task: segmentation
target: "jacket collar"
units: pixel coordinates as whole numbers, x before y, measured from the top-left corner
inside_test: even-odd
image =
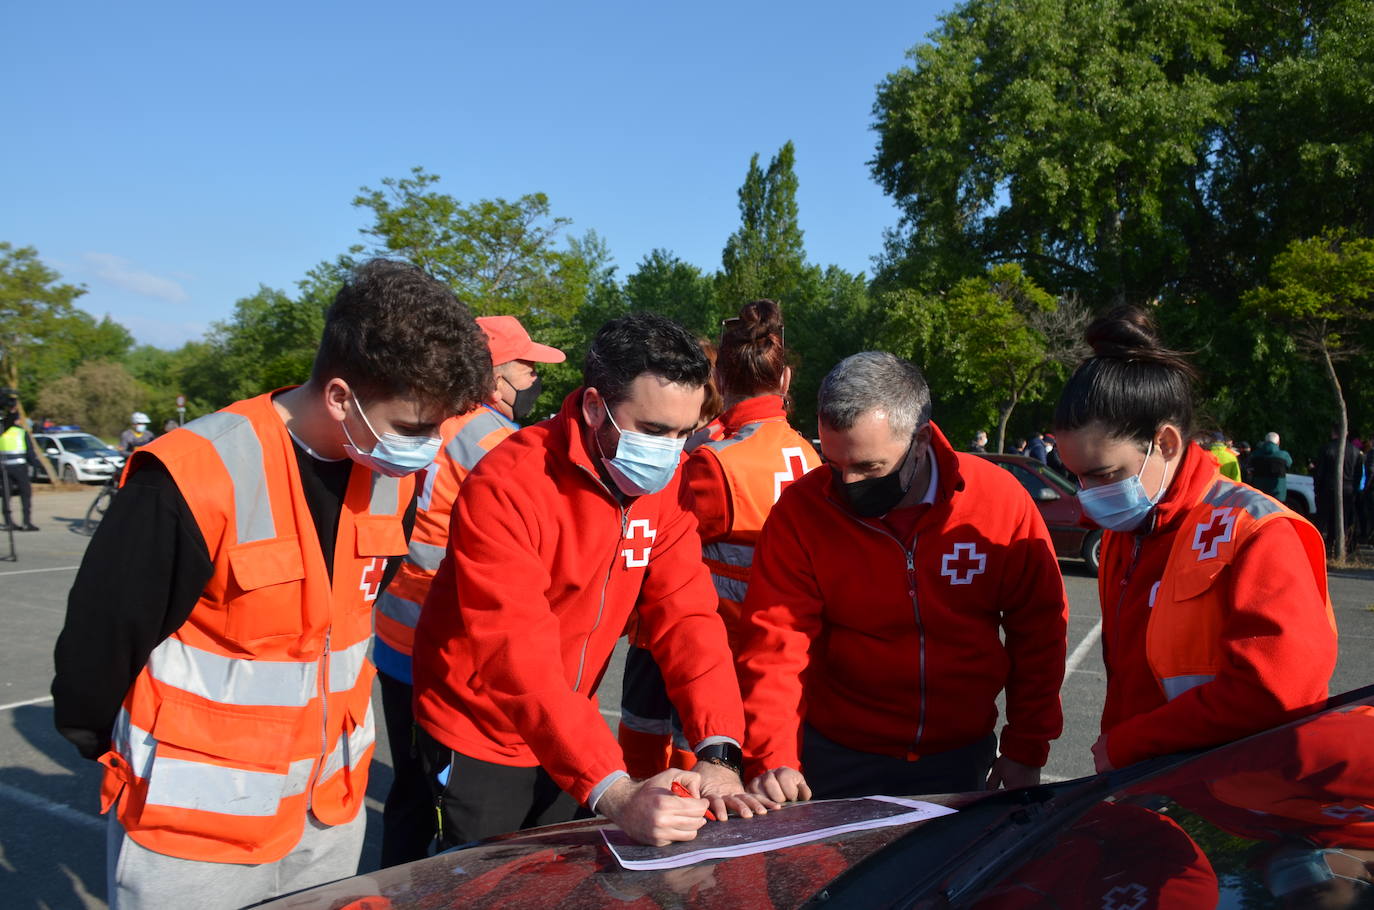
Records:
[[[1164,496],[1154,510],[1147,534],[1176,529],[1184,520],[1189,511],[1201,501],[1219,475],[1219,468],[1215,456],[1188,441],[1176,474]]]
[[[578,387],[566,397],[559,413],[545,422],[549,427],[556,445],[552,446],[574,464],[591,471],[593,475],[600,477],[593,454],[586,445],[584,432],[585,424],[582,415],[582,403],[585,387]]]
[[[935,422],[931,420],[930,425],[932,432],[929,451],[938,469],[935,473],[936,488],[933,504],[917,524],[918,529],[926,525],[937,512],[942,516],[952,505],[953,497],[965,489],[965,479],[961,470],[958,454]],[[827,468],[827,478],[825,496],[854,519],[863,522],[863,518],[853,512],[838,491],[834,472]]]
[[[782,395],[768,394],[742,400],[721,414],[717,419],[724,427],[727,436],[733,435],[746,424],[769,419],[786,418]]]

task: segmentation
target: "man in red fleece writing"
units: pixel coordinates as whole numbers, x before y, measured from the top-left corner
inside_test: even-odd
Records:
[[[919,368],[888,353],[866,351],[841,361],[822,382],[818,405],[820,437],[828,467],[810,472],[785,490],[762,529],[742,617],[744,642],[737,660],[747,719],[746,770],[752,791],[775,800],[962,791],[1037,783],[1052,741],[1063,730],[1059,694],[1066,649],[1067,601],[1050,537],[1031,498],[1008,471],[977,456],[957,453],[931,420],[930,391]],[[996,698],[1005,687],[1007,716],[998,751]]]
[[[570,820],[580,804],[608,817],[636,840],[659,844],[693,839],[708,808],[720,819],[729,810],[745,817],[777,805],[746,793],[739,776],[744,725],[742,705],[713,585],[703,563],[694,517],[678,505],[678,467],[684,442],[696,426],[711,366],[692,335],[676,323],[654,314],[636,313],[603,325],[586,356],[583,387],[570,394],[558,416],[517,433],[485,456],[465,481],[454,508],[448,551],[422,610],[415,637],[414,670],[418,754],[434,785],[441,810],[440,845],[449,847],[520,828]],[[698,759],[695,771],[670,770],[640,783],[626,774],[619,744],[599,712],[593,695],[631,612],[636,611]],[[691,795],[673,794],[675,781]]]

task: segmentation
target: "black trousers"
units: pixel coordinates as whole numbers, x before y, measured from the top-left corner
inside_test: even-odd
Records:
[[[416,749],[412,702],[413,686],[380,672],[383,713],[394,773],[392,784],[384,803],[381,854],[381,866],[385,868],[426,857],[437,830],[437,814],[434,797],[428,784]]]
[[[17,494],[20,498],[23,520],[24,524],[31,524],[31,483],[27,464],[5,465],[4,470],[8,478],[9,495]],[[9,496],[3,496],[3,519],[8,524],[13,524]]]
[[[804,725],[802,748],[803,773],[815,799],[848,798],[879,795],[903,796],[983,790],[996,753],[996,736],[991,734],[967,746],[923,757],[914,761],[850,749],[823,736],[809,725]]]
[[[497,835],[527,828],[570,821],[578,817],[591,817],[573,798],[558,787],[541,767],[513,767],[483,761],[455,752],[432,738],[424,729],[416,726],[417,748],[427,781],[439,810],[439,847],[444,850]]]

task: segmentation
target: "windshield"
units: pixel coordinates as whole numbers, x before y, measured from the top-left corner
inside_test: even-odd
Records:
[[[109,454],[112,449],[94,435],[82,434],[80,435],[61,437],[59,441],[63,449],[68,452],[79,455],[93,456]]]
[[[899,906],[997,908],[1104,907],[1360,908],[1374,906],[1374,768],[1368,744],[1374,743],[1374,687],[1345,696],[1343,703],[1293,723],[1232,744],[1190,756],[1165,757],[1090,779],[1039,790],[1045,795],[999,820],[981,838],[952,837],[956,828],[1003,807],[1006,797],[992,799],[947,819],[939,819],[884,850],[828,888],[828,908],[859,906],[879,892]],[[939,827],[964,847],[962,854],[913,888],[881,875],[887,865],[894,874],[905,866],[907,884],[919,879],[911,872],[932,856],[929,835]]]

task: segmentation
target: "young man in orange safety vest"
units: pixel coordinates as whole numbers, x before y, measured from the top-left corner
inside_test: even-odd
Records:
[[[409,264],[376,260],[359,267],[331,304],[311,375],[306,384],[240,401],[159,438],[131,457],[123,484],[88,548],[69,598],[67,619],[56,649],[55,723],[85,756],[103,764],[102,811],[110,811],[107,865],[111,908],[238,907],[355,873],[363,839],[363,799],[375,735],[370,696],[374,670],[368,659],[374,601],[405,553],[414,511],[414,473],[430,464],[439,448],[438,427],[450,415],[471,409],[491,391],[492,371],[484,335],[449,289]]]
[[[518,422],[531,414],[542,387],[536,364],[564,362],[566,355],[561,350],[534,342],[515,316],[503,315],[476,319],[486,336],[494,368],[495,387],[486,400],[472,411],[447,419],[441,428],[442,447],[434,462],[419,477],[415,525],[407,553],[392,583],[377,601],[376,634],[373,658],[378,668],[384,716],[394,775],[384,806],[381,866],[387,867],[425,857],[437,831],[433,798],[414,748],[413,689],[411,660],[416,625],[428,591],[447,549],[451,511],[463,481],[482,457],[519,428]]]

